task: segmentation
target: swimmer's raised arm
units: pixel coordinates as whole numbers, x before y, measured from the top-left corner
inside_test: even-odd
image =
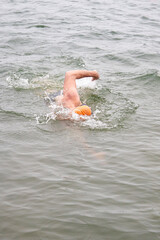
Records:
[[[72,71],[67,71],[65,75],[63,91],[63,94],[62,105],[65,107],[72,109],[80,105],[81,105],[80,97],[79,96],[76,86],[76,79],[80,79],[86,77],[92,77],[92,80],[96,80],[99,79],[99,75],[97,71],[78,70],[74,70]]]
[[[99,79],[99,75],[97,71],[93,70],[95,71],[79,70],[75,70],[71,71],[67,71],[65,75],[64,86],[64,91],[69,89],[70,88],[74,87],[75,89],[76,87],[75,79],[76,81],[76,79],[80,79],[86,77],[92,77],[92,81],[95,80]]]
[[[99,75],[97,71],[93,70],[95,71],[80,70],[72,70],[74,71],[70,71],[66,72],[66,75],[72,76],[73,78],[78,79],[86,77],[91,77],[95,80],[99,79]]]

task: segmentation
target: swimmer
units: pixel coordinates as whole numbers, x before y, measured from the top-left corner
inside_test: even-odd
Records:
[[[55,100],[57,104],[69,109],[73,112],[74,112],[80,115],[86,115],[90,116],[91,114],[91,108],[86,105],[82,105],[76,86],[76,79],[80,79],[86,77],[92,77],[92,81],[99,79],[99,75],[97,71],[77,70],[72,70],[74,71],[70,71],[66,72],[64,81],[63,94],[64,95],[57,96],[55,99]]]

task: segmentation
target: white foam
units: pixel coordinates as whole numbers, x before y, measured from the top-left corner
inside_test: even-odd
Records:
[[[46,86],[51,85],[53,81],[50,79],[49,74],[46,75],[42,77],[33,78],[32,80],[27,79],[29,78],[24,78],[20,76],[16,75],[18,74],[13,74],[12,76],[8,76],[6,79],[6,80],[10,87],[12,87],[16,89],[35,89],[41,87],[45,88]]]
[[[83,126],[86,126],[92,129],[106,129],[110,127],[105,123],[102,122],[102,121],[94,119],[95,118],[90,118],[80,124]]]
[[[92,81],[92,78],[83,78],[79,80],[76,80],[76,84],[77,88],[86,88],[95,89],[97,84],[97,81],[96,80]]]
[[[13,79],[11,76],[10,76],[6,78],[7,83],[8,81],[9,86],[16,88],[29,89],[30,87],[29,80],[26,78],[18,78],[17,75],[14,75]]]

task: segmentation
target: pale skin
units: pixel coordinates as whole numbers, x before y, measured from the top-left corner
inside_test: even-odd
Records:
[[[86,77],[92,77],[92,81],[99,79],[99,75],[97,71],[77,70],[72,70],[74,71],[70,71],[66,72],[64,81],[63,94],[62,96],[57,96],[56,98],[56,102],[66,108],[68,108],[72,110],[77,107],[81,105],[80,97],[79,96],[76,86],[76,79],[80,79]]]

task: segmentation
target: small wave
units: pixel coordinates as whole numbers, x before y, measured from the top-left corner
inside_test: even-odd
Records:
[[[57,59],[58,62],[61,63],[65,64],[65,65],[70,67],[68,68],[83,68],[85,67],[85,63],[82,57],[76,57],[72,56],[62,53],[62,55],[58,56]]]
[[[34,117],[30,114],[20,112],[11,110],[7,110],[0,108],[0,112],[2,113],[6,113],[4,114],[11,117],[21,117],[30,119],[34,119]]]
[[[29,80],[26,78],[19,78],[15,73],[12,77],[10,76],[6,78],[6,80],[10,87],[12,87],[16,89],[26,89],[30,88]]]
[[[49,26],[41,24],[37,24],[39,25],[35,25],[32,27],[41,28],[49,28]]]
[[[156,83],[156,87],[157,87],[157,83],[159,83],[160,81],[160,71],[156,70],[153,69],[153,70],[146,71],[138,74],[137,76],[132,78],[132,80],[138,81],[139,84],[140,82],[145,84],[146,85],[154,85],[152,84]]]
[[[111,127],[107,124],[102,122],[102,121],[94,119],[95,118],[91,118],[89,119],[88,119],[84,122],[81,123],[81,126],[88,127],[90,129],[97,129],[101,130],[108,129],[108,130],[114,127]]]
[[[37,76],[26,77],[24,73],[24,76],[19,74],[14,73],[6,78],[6,80],[9,86],[10,87],[14,88],[18,90],[36,89],[38,88],[42,89],[57,88],[60,86],[60,81],[57,81],[57,76],[52,77],[51,78],[49,74],[46,74],[41,76],[35,77]],[[53,80],[54,78],[54,82]]]

